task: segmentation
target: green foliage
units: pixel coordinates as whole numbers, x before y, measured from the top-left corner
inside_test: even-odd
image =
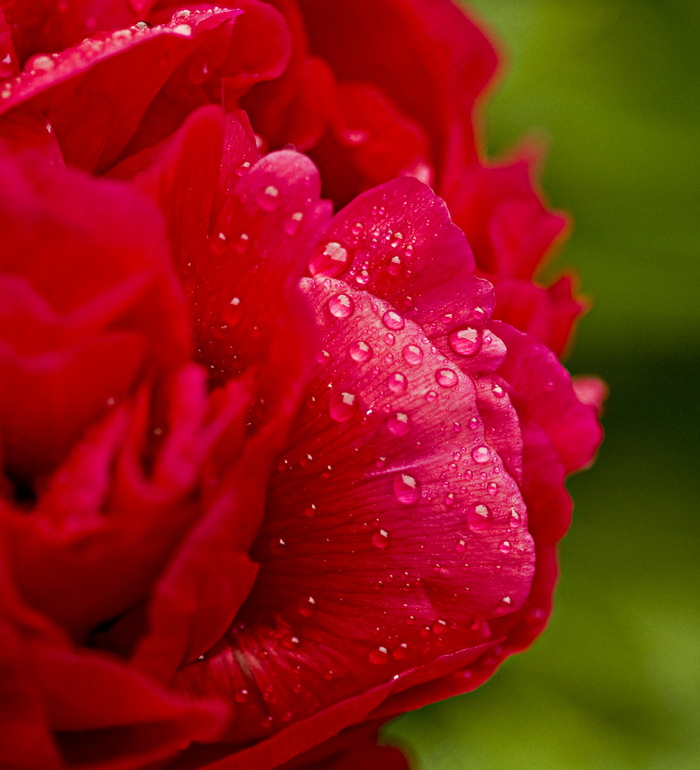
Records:
[[[612,388],[605,421],[607,437],[595,468],[573,479],[569,487],[576,501],[575,522],[561,548],[562,573],[554,618],[544,637],[525,655],[509,661],[490,683],[474,693],[405,716],[388,730],[388,737],[411,747],[419,770],[686,770],[700,765],[700,558],[698,427],[700,423],[700,156],[700,4],[691,0],[473,0],[472,5],[500,40],[511,61],[483,116],[492,156],[499,156],[530,131],[545,137],[549,145],[543,184],[553,206],[571,211],[576,222],[572,237],[547,274],[570,265],[581,273],[583,291],[595,304],[582,325],[570,366],[574,373],[599,372]]]

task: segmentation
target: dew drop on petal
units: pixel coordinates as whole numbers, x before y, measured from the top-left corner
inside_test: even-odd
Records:
[[[299,211],[295,212],[285,221],[284,226],[285,233],[290,236],[294,235],[299,231],[303,218],[303,212]]]
[[[279,200],[279,191],[275,186],[270,185],[262,192],[258,199],[258,204],[264,209],[270,211],[277,207]]]
[[[396,340],[395,335],[391,333],[387,333],[384,338],[386,345],[390,346],[394,345]]]
[[[284,648],[291,651],[298,649],[301,643],[299,638],[290,634],[288,634],[281,639],[281,643]]]
[[[392,651],[392,656],[395,660],[400,661],[405,660],[408,655],[408,643],[402,643]]]
[[[384,313],[382,320],[383,324],[388,328],[394,331],[401,331],[405,326],[405,320],[401,315],[392,310],[389,310]]]
[[[413,476],[403,473],[397,473],[394,477],[393,484],[395,496],[400,503],[407,505],[411,505],[417,502],[421,495],[421,488],[419,483]]]
[[[392,434],[396,436],[402,436],[409,432],[411,428],[411,421],[409,415],[403,412],[398,412],[387,419],[387,427]]]
[[[240,689],[234,692],[234,698],[235,702],[241,704],[247,701],[249,695],[248,690],[244,689]]]
[[[309,267],[312,276],[322,273],[331,277],[337,276],[344,270],[348,263],[349,259],[347,250],[339,243],[335,242],[329,242],[325,247],[323,251],[311,260]]]
[[[408,382],[406,376],[400,372],[396,372],[388,377],[387,384],[390,390],[394,393],[402,393],[407,390]]]
[[[364,363],[368,361],[372,358],[373,354],[372,348],[365,342],[361,340],[359,340],[352,343],[349,348],[352,359],[358,363]]]
[[[510,553],[512,547],[510,542],[508,541],[503,541],[500,546],[500,550],[505,554]]]
[[[487,486],[487,490],[490,495],[495,496],[498,492],[498,484],[495,482],[490,482]]]
[[[434,391],[428,391],[425,395],[425,399],[430,403],[434,402],[438,398],[438,394]]]
[[[334,317],[342,319],[349,318],[354,313],[355,305],[354,301],[348,294],[337,294],[330,298],[328,302],[328,307],[330,312]]]
[[[463,539],[459,539],[455,547],[455,551],[459,554],[463,554],[466,550],[466,541]]]
[[[312,518],[318,513],[317,508],[315,504],[308,505],[303,511],[303,515],[307,518]]]
[[[302,616],[306,618],[310,618],[315,613],[316,609],[316,602],[312,595],[303,600],[299,607],[299,612]]]
[[[480,349],[482,342],[481,332],[478,329],[470,327],[455,330],[448,335],[448,342],[453,351],[458,354],[466,357],[475,355]]]
[[[233,297],[230,301],[224,308],[221,314],[221,320],[229,326],[234,326],[240,321],[242,313],[241,312],[241,300],[237,297]]]
[[[475,462],[480,464],[487,463],[491,458],[491,452],[489,448],[483,445],[475,447],[472,451],[472,457]]]
[[[520,527],[522,523],[522,520],[520,515],[515,508],[511,508],[510,517],[509,523],[511,528],[515,529]]]
[[[384,665],[388,662],[389,658],[389,653],[386,647],[381,646],[369,652],[369,661],[374,665]]]
[[[435,378],[437,382],[441,387],[448,388],[454,387],[458,382],[458,376],[452,369],[438,369],[435,375]]]
[[[481,530],[486,528],[491,524],[493,516],[489,507],[483,504],[478,504],[473,506],[468,513],[468,523],[471,528],[475,530]]]
[[[372,535],[371,540],[373,546],[379,549],[384,549],[388,546],[389,542],[389,532],[384,529],[380,529],[375,531]]]
[[[404,346],[403,353],[403,358],[409,365],[416,366],[420,364],[423,360],[424,354],[422,348],[414,344]]]
[[[358,407],[356,395],[348,392],[334,392],[331,396],[330,400],[329,413],[332,419],[338,422],[345,422],[351,418],[356,412]]]

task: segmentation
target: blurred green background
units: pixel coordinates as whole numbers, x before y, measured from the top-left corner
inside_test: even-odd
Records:
[[[574,525],[561,547],[561,575],[554,617],[546,634],[526,654],[509,660],[491,681],[476,692],[402,717],[387,732],[410,748],[420,770],[586,770],[597,768],[688,770],[700,767],[700,452],[700,3],[696,0],[474,0],[471,4],[505,50],[509,61],[484,115],[490,155],[501,154],[532,129],[548,138],[549,152],[543,179],[551,204],[573,212],[576,228],[554,266],[574,265],[594,306],[581,325],[569,368],[575,373],[600,373],[612,389],[604,421],[607,436],[595,468],[572,479],[569,486],[575,500]]]

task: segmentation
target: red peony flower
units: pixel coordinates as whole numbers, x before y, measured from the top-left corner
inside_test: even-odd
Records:
[[[495,54],[476,27],[448,3],[388,0],[381,3],[242,2],[221,7],[141,1],[50,3],[0,2],[0,222],[0,313],[0,764],[7,768],[292,768],[406,767],[400,753],[375,744],[378,727],[389,717],[480,685],[505,657],[527,646],[547,622],[556,572],[555,547],[571,514],[564,476],[590,462],[600,439],[595,380],[574,386],[555,355],[566,345],[577,309],[567,278],[545,290],[530,279],[563,224],[536,196],[525,160],[496,168],[483,163],[474,145],[473,104],[494,70]]]

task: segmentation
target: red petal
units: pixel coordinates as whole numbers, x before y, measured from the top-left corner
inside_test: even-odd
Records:
[[[395,309],[384,301],[334,279],[321,277],[303,282],[323,332],[329,362],[317,378],[269,488],[265,521],[253,552],[262,568],[252,594],[237,616],[238,624],[201,660],[181,671],[179,685],[196,692],[218,692],[242,703],[227,737],[237,742],[264,736],[267,730],[330,708],[319,724],[345,727],[344,712],[356,695],[399,674],[398,690],[441,676],[480,655],[489,630],[481,620],[512,612],[528,596],[534,548],[525,527],[512,528],[513,512],[525,517],[517,485],[502,467],[479,418],[475,385],[424,339],[424,331],[408,318],[390,332],[383,319]],[[417,256],[409,266],[429,277],[424,316],[431,319],[430,290],[441,291],[428,266],[420,263],[433,251],[467,247],[458,232],[436,214],[433,194],[418,183],[409,184],[410,193],[425,191],[423,200],[401,195],[403,182],[380,192],[387,204],[384,213],[366,201],[365,224],[395,227],[408,225],[402,200],[414,205],[415,224],[425,245],[416,241]],[[440,385],[439,373],[450,368],[450,385]],[[406,286],[393,282],[395,296],[405,296]],[[466,284],[463,290],[469,308],[475,304]],[[407,271],[403,282],[415,280]],[[481,284],[471,281],[476,294]]]
[[[47,117],[55,130],[67,162],[84,168],[104,170],[115,162],[138,127],[151,101],[179,66],[191,55],[203,46],[214,46],[219,38],[230,40],[232,22],[241,11],[227,11],[218,13],[193,13],[152,29],[126,29],[101,38],[92,38],[55,56],[32,60],[19,79],[8,84],[10,95],[0,103],[0,113],[4,113],[20,104],[30,103]]]

